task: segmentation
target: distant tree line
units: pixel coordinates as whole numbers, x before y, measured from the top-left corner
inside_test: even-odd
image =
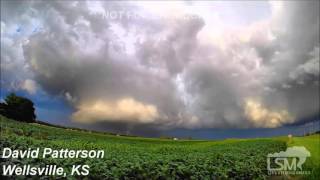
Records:
[[[7,117],[18,121],[27,122],[35,122],[36,118],[34,105],[32,101],[28,99],[17,95],[13,93],[11,93],[5,98],[4,102],[0,102],[0,114]]]

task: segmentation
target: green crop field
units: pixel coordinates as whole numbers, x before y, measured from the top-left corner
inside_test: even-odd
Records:
[[[319,136],[313,136],[302,138],[294,138],[292,142],[287,142],[287,138],[259,139],[231,139],[219,141],[181,140],[176,141],[172,140],[133,137],[117,136],[100,133],[67,129],[60,128],[32,123],[23,123],[11,120],[1,116],[1,147],[9,147],[13,149],[24,149],[42,147],[50,147],[56,149],[85,149],[89,150],[93,149],[106,151],[103,159],[52,159],[48,158],[44,159],[2,159],[1,164],[15,164],[19,165],[30,164],[37,166],[43,166],[47,164],[54,164],[65,167],[66,173],[70,171],[71,165],[76,164],[88,164],[90,167],[90,174],[85,178],[92,179],[264,179],[268,178],[266,159],[267,154],[286,150],[287,145],[305,145],[312,153],[312,161],[307,163],[319,163]],[[76,176],[69,176],[70,179],[79,177]],[[19,176],[18,178],[26,178]]]
[[[318,133],[317,135],[313,135],[304,137],[293,137],[293,139],[287,142],[288,146],[303,146],[307,148],[310,152],[311,154],[311,158],[307,159],[306,164],[307,168],[312,170],[312,173],[310,178],[315,179],[319,179],[320,175],[320,137]]]
[[[288,142],[288,145],[291,146],[304,146],[311,152],[312,156],[311,160],[310,158],[310,163],[314,165],[320,165],[320,142],[319,135],[310,135],[312,136],[302,137],[294,137],[293,140]]]

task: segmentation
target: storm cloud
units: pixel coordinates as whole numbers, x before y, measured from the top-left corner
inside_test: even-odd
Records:
[[[256,19],[249,19],[250,13],[260,13],[246,8],[245,4],[237,3],[233,5],[226,2],[194,2],[190,3],[178,2],[146,2],[66,1],[47,2],[37,1],[17,2],[1,1],[1,67],[2,73],[1,86],[11,89],[21,88],[33,94],[40,88],[54,96],[63,96],[65,100],[75,111],[69,116],[72,121],[85,124],[119,124],[132,127],[153,127],[150,129],[185,128],[237,128],[266,127],[271,128],[299,122],[307,118],[319,116],[319,1],[300,2],[296,1],[277,2],[247,2],[258,7],[263,7],[268,10],[267,15]],[[238,16],[226,15],[227,10],[236,10]],[[240,18],[247,19],[242,24]]]

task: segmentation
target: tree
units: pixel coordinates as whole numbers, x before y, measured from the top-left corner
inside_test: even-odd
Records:
[[[36,117],[34,105],[32,101],[26,98],[18,96],[13,93],[10,93],[5,99],[5,103],[0,103],[0,114],[1,114],[9,118],[11,118],[19,121],[30,122],[35,122]]]

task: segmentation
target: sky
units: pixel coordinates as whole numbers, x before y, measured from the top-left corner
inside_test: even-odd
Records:
[[[201,138],[265,136],[293,133],[297,134],[302,133],[300,126],[308,123],[319,128],[319,1],[143,1],[11,1],[3,0],[1,4],[1,100],[11,91],[27,97],[35,102],[37,116],[39,120],[62,125],[145,136],[156,136],[166,134],[174,136],[192,136]]]

